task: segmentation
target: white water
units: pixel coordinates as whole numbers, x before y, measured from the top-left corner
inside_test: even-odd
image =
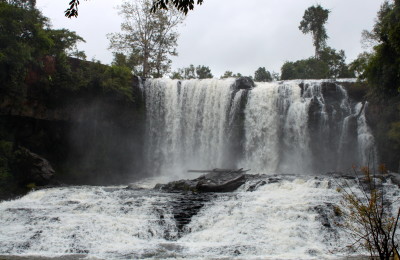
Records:
[[[169,174],[181,171],[190,167],[198,168],[221,167],[226,143],[225,142],[231,95],[230,87],[234,79],[220,80],[213,79],[184,81],[178,86],[178,81],[162,79],[148,82],[145,89],[146,93],[146,105],[148,121],[147,135],[148,164],[157,171],[170,169]],[[160,163],[159,167],[154,167],[156,162]]]
[[[300,80],[265,83],[257,83],[255,88],[248,90],[235,90],[234,79],[218,80],[214,79],[177,81],[178,80],[157,79],[147,81],[145,85],[147,117],[147,162],[150,174],[181,175],[188,169],[227,168],[251,168],[254,172],[271,173],[311,173],[333,171],[343,171],[354,165],[362,165],[370,160],[371,149],[374,149],[374,141],[363,114],[357,120],[357,131],[347,128],[348,117],[357,113],[357,109],[349,98],[345,89],[337,82],[318,80]]]
[[[358,103],[356,106],[356,113],[361,113],[357,120],[358,126],[357,130],[358,142],[358,152],[360,156],[361,165],[369,165],[370,167],[378,165],[378,160],[374,137],[367,123],[365,112],[368,106],[368,101],[364,107],[365,108],[361,111],[362,107],[362,103]]]
[[[35,255],[51,257],[78,254],[87,258],[110,259],[290,259],[338,259],[347,254],[367,254],[363,252],[346,252],[346,247],[352,241],[344,231],[335,226],[335,222],[340,221],[334,213],[334,207],[339,205],[340,195],[336,190],[336,183],[342,183],[344,179],[321,175],[303,175],[312,172],[321,173],[334,168],[343,158],[342,153],[354,143],[354,151],[346,159],[365,165],[374,147],[374,141],[365,118],[365,110],[357,117],[355,131],[350,132],[349,119],[359,114],[362,105],[352,103],[343,88],[337,84],[335,88],[325,89],[324,81],[292,81],[268,83],[260,83],[252,90],[238,90],[233,87],[234,79],[177,81],[161,79],[147,81],[144,87],[147,118],[146,152],[149,175],[163,173],[162,178],[169,180],[191,168],[222,168],[236,162],[238,166],[252,168],[254,172],[291,172],[297,175],[267,175],[256,181],[248,181],[234,193],[214,194],[204,199],[203,206],[180,231],[175,217],[177,209],[185,210],[190,201],[187,194],[169,194],[147,189],[129,190],[119,187],[66,187],[35,191],[19,199],[0,203],[0,254],[24,256]],[[385,189],[390,192],[389,196],[393,201],[400,198],[400,189],[388,182]],[[137,187],[152,187],[158,180],[154,178],[136,183]],[[246,190],[262,180],[268,183],[252,192]]]
[[[101,259],[212,259],[338,259],[347,254],[365,254],[365,252],[349,252],[344,249],[352,242],[345,232],[334,225],[337,219],[332,208],[339,203],[340,197],[335,184],[345,180],[328,177],[316,177],[274,176],[283,179],[278,182],[264,185],[253,192],[246,191],[254,182],[247,182],[235,193],[214,195],[201,209],[179,235],[173,216],[174,202],[184,199],[185,195],[163,193],[147,190],[127,190],[120,187],[109,188],[103,187],[79,187],[57,188],[35,191],[19,199],[0,203],[0,255],[17,255],[22,256],[35,255],[51,257],[74,254]],[[400,198],[399,188],[389,183],[385,185],[392,200]]]

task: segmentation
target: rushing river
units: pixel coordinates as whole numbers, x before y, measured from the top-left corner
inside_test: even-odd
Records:
[[[336,191],[337,185],[347,181],[356,188],[355,180],[326,175],[318,176],[276,175],[278,176],[262,176],[247,182],[234,193],[192,194],[166,193],[146,188],[139,188],[142,184],[138,182],[135,190],[124,187],[62,187],[34,191],[21,198],[0,203],[0,255],[57,257],[70,255],[90,259],[296,259],[342,259],[344,256],[366,254],[366,252],[349,252],[345,247],[353,242],[346,232],[335,225],[341,219],[335,212],[335,206],[339,205],[342,196]],[[400,199],[400,189],[389,181],[384,187],[390,200]]]
[[[219,80],[215,79],[182,81],[163,79],[147,79],[143,87],[146,104],[146,134],[144,138],[146,159],[143,164],[147,174],[156,178],[135,183],[136,188],[79,186],[75,187],[61,187],[34,191],[21,198],[0,203],[0,255],[9,256],[69,257],[73,259],[79,257],[91,259],[341,259],[348,255],[366,255],[365,251],[351,252],[347,248],[353,241],[346,232],[337,226],[342,220],[336,209],[342,197],[336,188],[348,180],[357,192],[356,180],[337,175],[322,173],[341,171],[353,165],[376,165],[375,142],[367,123],[365,112],[368,104],[352,100],[341,82],[316,80],[258,83],[253,87],[241,85],[234,79]],[[252,178],[233,193],[168,193],[153,189],[155,183],[164,178],[187,178],[186,169],[223,168],[253,168],[252,174],[263,173],[269,174]],[[395,202],[400,198],[398,186],[389,181],[383,185],[388,198]]]

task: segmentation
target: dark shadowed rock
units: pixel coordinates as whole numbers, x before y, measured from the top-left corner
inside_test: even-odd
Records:
[[[18,174],[17,175],[18,181],[22,184],[34,183],[40,186],[49,184],[50,181],[54,175],[55,171],[48,161],[44,158],[32,152],[25,148],[20,148],[17,153],[17,165],[15,166]]]
[[[229,173],[231,172],[219,173],[214,172],[206,174],[201,180],[197,182],[196,189],[201,192],[231,192],[235,190],[243,184],[245,183],[245,175],[242,173]]]
[[[235,90],[236,89],[250,89],[256,86],[253,80],[249,77],[239,77],[241,78],[237,78],[233,86]]]
[[[196,192],[232,192],[245,183],[246,179],[246,175],[242,172],[211,172],[198,178],[191,180],[182,180],[171,182],[167,184],[158,184],[154,187],[157,189],[169,192],[185,192],[189,191]]]

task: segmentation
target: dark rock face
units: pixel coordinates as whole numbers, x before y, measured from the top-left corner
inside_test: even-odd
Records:
[[[236,80],[233,86],[235,90],[236,89],[250,89],[255,87],[255,84],[253,80],[249,77],[241,77],[237,79]]]
[[[230,172],[222,173],[213,172],[204,176],[197,182],[196,189],[201,192],[231,192],[235,190],[243,184],[245,183],[245,175],[242,173],[228,173]]]
[[[246,175],[240,172],[211,172],[198,178],[193,180],[182,180],[171,182],[167,184],[157,184],[155,188],[161,190],[169,192],[186,192],[190,191],[195,192],[232,192],[245,183],[246,179]]]
[[[23,184],[34,183],[37,185],[41,186],[49,184],[50,180],[51,180],[55,173],[54,169],[47,160],[40,156],[32,152],[25,148],[20,148],[18,152],[17,159],[18,164],[17,166],[17,170],[19,182]]]

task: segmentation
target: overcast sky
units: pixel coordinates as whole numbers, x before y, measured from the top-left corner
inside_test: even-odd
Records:
[[[214,76],[219,77],[227,70],[246,75],[254,75],[254,71],[259,67],[266,67],[267,70],[280,72],[280,68],[285,61],[293,61],[310,57],[314,52],[311,35],[303,35],[298,27],[305,10],[311,5],[320,4],[331,11],[326,27],[329,38],[327,42],[332,48],[345,50],[347,61],[353,60],[363,50],[360,42],[362,29],[372,29],[378,9],[384,0],[211,0],[204,0],[203,6],[195,6],[194,11],[189,12],[183,26],[179,27],[180,36],[178,43],[178,57],[173,58],[173,69],[184,67],[191,64],[209,66]],[[112,53],[108,48],[109,42],[105,34],[120,31],[121,19],[116,8],[124,0],[98,0],[80,1],[79,17],[70,19],[64,17],[64,11],[68,6],[68,0],[37,0],[37,7],[50,19],[54,29],[65,28],[76,32],[85,39],[86,43],[80,44],[79,48],[85,51],[89,60],[95,58],[108,65],[112,60]]]

